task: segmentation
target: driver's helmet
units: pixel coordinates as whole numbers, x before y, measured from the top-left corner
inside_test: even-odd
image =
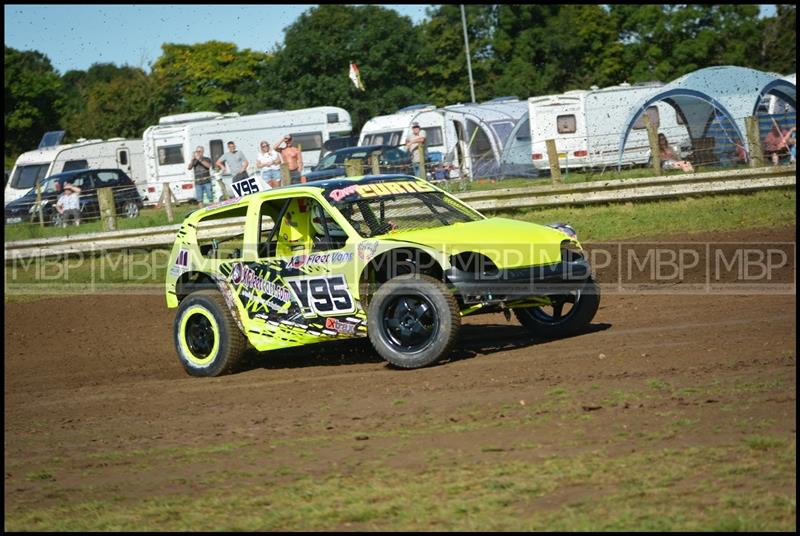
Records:
[[[346,233],[331,217],[326,215],[323,220],[323,209],[320,205],[315,203],[312,210],[312,224],[318,236],[325,237],[325,230],[323,226],[323,221],[327,223],[328,232],[331,237],[335,237],[346,238]]]

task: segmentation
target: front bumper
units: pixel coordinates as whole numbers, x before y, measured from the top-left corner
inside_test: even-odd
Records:
[[[547,265],[495,270],[491,272],[476,273],[469,271],[463,271],[453,267],[445,271],[445,275],[465,304],[507,301],[513,301],[546,295],[563,294],[582,288],[591,276],[591,266],[584,256]]]

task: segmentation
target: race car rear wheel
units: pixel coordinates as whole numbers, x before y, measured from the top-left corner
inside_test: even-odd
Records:
[[[228,373],[235,369],[247,346],[246,338],[238,328],[220,293],[214,290],[204,290],[192,293],[180,303],[174,323],[174,339],[178,356],[187,373],[194,376],[216,376]]]
[[[581,288],[566,294],[549,296],[552,302],[551,306],[514,309],[515,315],[522,325],[535,335],[545,338],[559,338],[572,335],[584,329],[592,320],[598,309],[600,301],[600,288],[590,277]]]
[[[449,353],[458,335],[460,327],[460,318],[457,302],[445,285],[430,276],[417,274],[407,274],[392,278],[380,286],[371,299],[368,311],[368,330],[370,341],[377,352],[391,364],[401,368],[411,369],[431,365]]]

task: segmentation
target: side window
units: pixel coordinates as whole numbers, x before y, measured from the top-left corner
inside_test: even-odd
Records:
[[[223,140],[219,139],[209,141],[210,157],[213,163],[216,163],[219,158],[224,154]]]
[[[220,224],[225,223],[237,224],[240,229],[244,229],[247,205],[241,207],[237,207],[221,212],[216,213],[199,221],[197,228],[197,242],[201,253],[205,258],[222,260],[231,259],[238,259],[242,257],[243,238],[244,232],[231,231],[231,227],[237,227],[236,225],[221,228]]]
[[[95,173],[96,185],[97,188],[109,187],[118,186],[118,177],[116,172],[110,171],[99,171]]]
[[[426,147],[443,145],[442,136],[442,131],[441,127],[425,127],[426,135]]]
[[[296,197],[285,200],[267,201],[262,204],[260,215],[259,244],[258,251],[259,257],[286,257],[320,251],[326,251],[343,247],[347,239],[344,230],[335,223],[327,211],[312,197]]]
[[[640,116],[634,124],[633,128],[638,130],[646,128],[645,127],[644,119],[645,115],[649,116],[651,125],[658,127],[659,125],[659,112],[657,106],[651,106],[646,109],[645,113]]]
[[[88,168],[88,161],[84,159],[77,160],[70,160],[65,162],[63,167],[62,172]]]
[[[576,132],[576,119],[575,115],[559,115],[556,120],[557,126],[557,132],[560,134],[567,134]]]
[[[289,201],[284,199],[265,201],[261,206],[259,220],[259,233],[258,256],[261,258],[268,258],[276,256],[278,233],[279,227],[275,225],[275,221],[280,221],[288,207]]]
[[[162,146],[158,147],[158,161],[159,165],[165,165],[180,164],[184,163],[183,149],[183,145],[172,145],[168,146]]]
[[[347,236],[345,232],[334,220],[326,209],[317,200],[309,199],[310,213],[313,233],[312,238],[312,251],[322,251],[340,249],[344,246],[347,240]]]
[[[128,162],[128,152],[125,150],[119,150],[118,153],[118,161],[119,165],[123,166],[127,166]]]
[[[322,148],[322,132],[313,132],[311,133],[292,133],[293,142],[295,146],[302,147],[302,151],[307,151],[318,150]]]
[[[78,175],[74,180],[67,181],[82,189],[89,189],[93,187],[93,182],[89,174]]]

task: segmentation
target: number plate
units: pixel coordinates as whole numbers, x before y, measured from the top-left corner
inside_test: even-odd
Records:
[[[7,224],[14,223],[18,223],[22,221],[22,218],[20,217],[14,217],[12,218],[7,218],[6,221]]]

